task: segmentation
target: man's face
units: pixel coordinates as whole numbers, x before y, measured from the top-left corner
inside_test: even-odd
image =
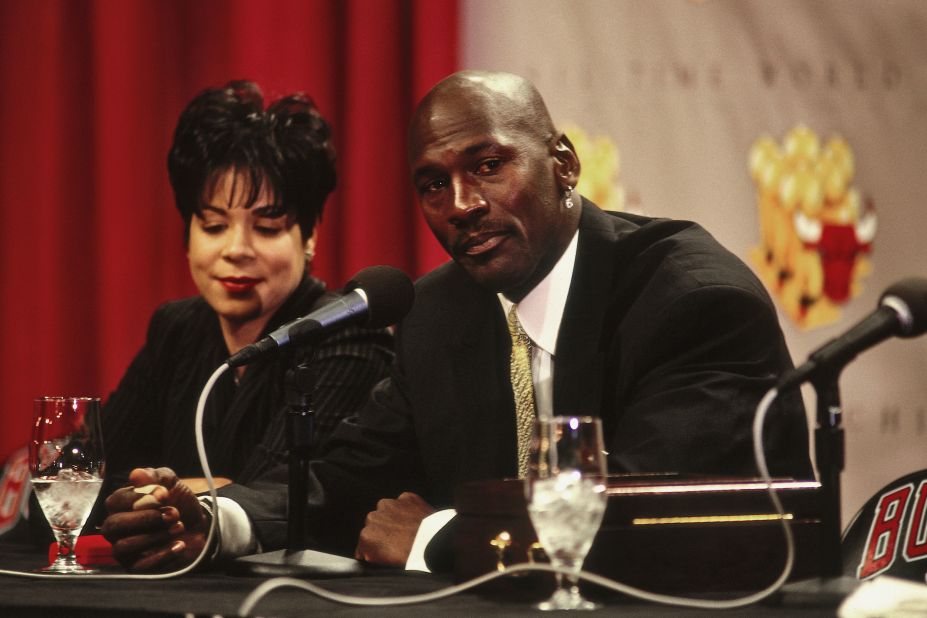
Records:
[[[511,122],[505,122],[505,114],[493,114],[492,110],[455,100],[435,105],[415,123],[410,136],[410,161],[413,179],[425,219],[444,248],[478,283],[493,291],[502,292],[514,300],[519,300],[545,277],[560,255],[572,233],[561,209],[561,192],[554,169],[554,145]]]

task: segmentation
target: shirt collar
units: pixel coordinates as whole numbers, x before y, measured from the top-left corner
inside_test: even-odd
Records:
[[[569,245],[548,275],[517,304],[516,311],[519,321],[532,343],[552,356],[555,354],[557,338],[566,303],[575,263],[579,230],[574,233]],[[498,297],[507,316],[513,303],[499,292]]]

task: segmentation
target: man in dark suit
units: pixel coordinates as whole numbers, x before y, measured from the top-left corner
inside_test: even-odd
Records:
[[[422,211],[433,232],[453,259],[417,282],[415,304],[397,332],[397,357],[392,376],[377,386],[366,409],[335,431],[322,458],[314,463],[309,526],[318,545],[378,563],[405,564],[412,548],[424,545],[422,521],[437,508],[451,506],[455,487],[464,481],[517,476],[522,455],[510,363],[513,346],[509,323],[529,338],[534,414],[586,414],[602,417],[611,470],[754,474],[749,427],[759,398],[791,364],[771,301],[749,269],[694,223],[603,212],[574,191],[581,165],[567,136],[555,129],[540,95],[526,79],[505,73],[462,72],[445,79],[428,94],[416,110],[409,132],[409,160]],[[255,485],[224,487],[222,494],[245,510],[249,534],[266,549],[281,546],[285,535],[285,475],[279,470]],[[768,455],[774,472],[798,477],[810,475],[804,412],[799,399],[783,401],[767,426]],[[134,498],[128,491],[112,503],[108,530],[118,557],[132,568],[156,568],[174,557],[165,541],[132,542],[145,514],[126,512]],[[174,483],[169,471],[138,472],[134,481]],[[202,530],[202,521],[184,522],[186,530]],[[170,492],[158,491],[156,498],[166,505]],[[185,501],[179,511],[197,511]]]

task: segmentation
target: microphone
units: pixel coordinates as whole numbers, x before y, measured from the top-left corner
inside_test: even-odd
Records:
[[[830,341],[812,353],[805,363],[783,375],[776,387],[779,392],[826,374],[835,375],[861,352],[892,336],[904,338],[916,337],[927,331],[927,279],[913,277],[896,282],[885,291],[880,299],[878,308],[842,335]]]
[[[309,341],[320,338],[335,329],[354,324],[363,324],[372,328],[382,328],[398,322],[410,310],[414,296],[414,287],[408,276],[398,269],[388,266],[373,266],[360,270],[345,286],[347,294],[307,315],[287,323],[260,340],[243,348],[229,358],[227,362],[230,368],[247,364],[259,357],[295,341]]]

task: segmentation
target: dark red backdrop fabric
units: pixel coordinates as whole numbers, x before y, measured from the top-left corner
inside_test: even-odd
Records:
[[[196,0],[4,0],[0,5],[0,277],[0,461],[28,440],[32,398],[43,394],[108,394],[142,343],[148,318],[159,302],[195,293],[188,273],[180,219],[174,208],[165,169],[166,153],[179,110],[201,89],[239,77],[258,81],[269,98],[299,90],[310,93],[334,128],[339,155],[339,186],[326,206],[314,272],[336,288],[364,265],[392,264],[417,277],[446,259],[416,211],[405,162],[405,129],[412,106],[435,82],[457,68],[457,0]]]

